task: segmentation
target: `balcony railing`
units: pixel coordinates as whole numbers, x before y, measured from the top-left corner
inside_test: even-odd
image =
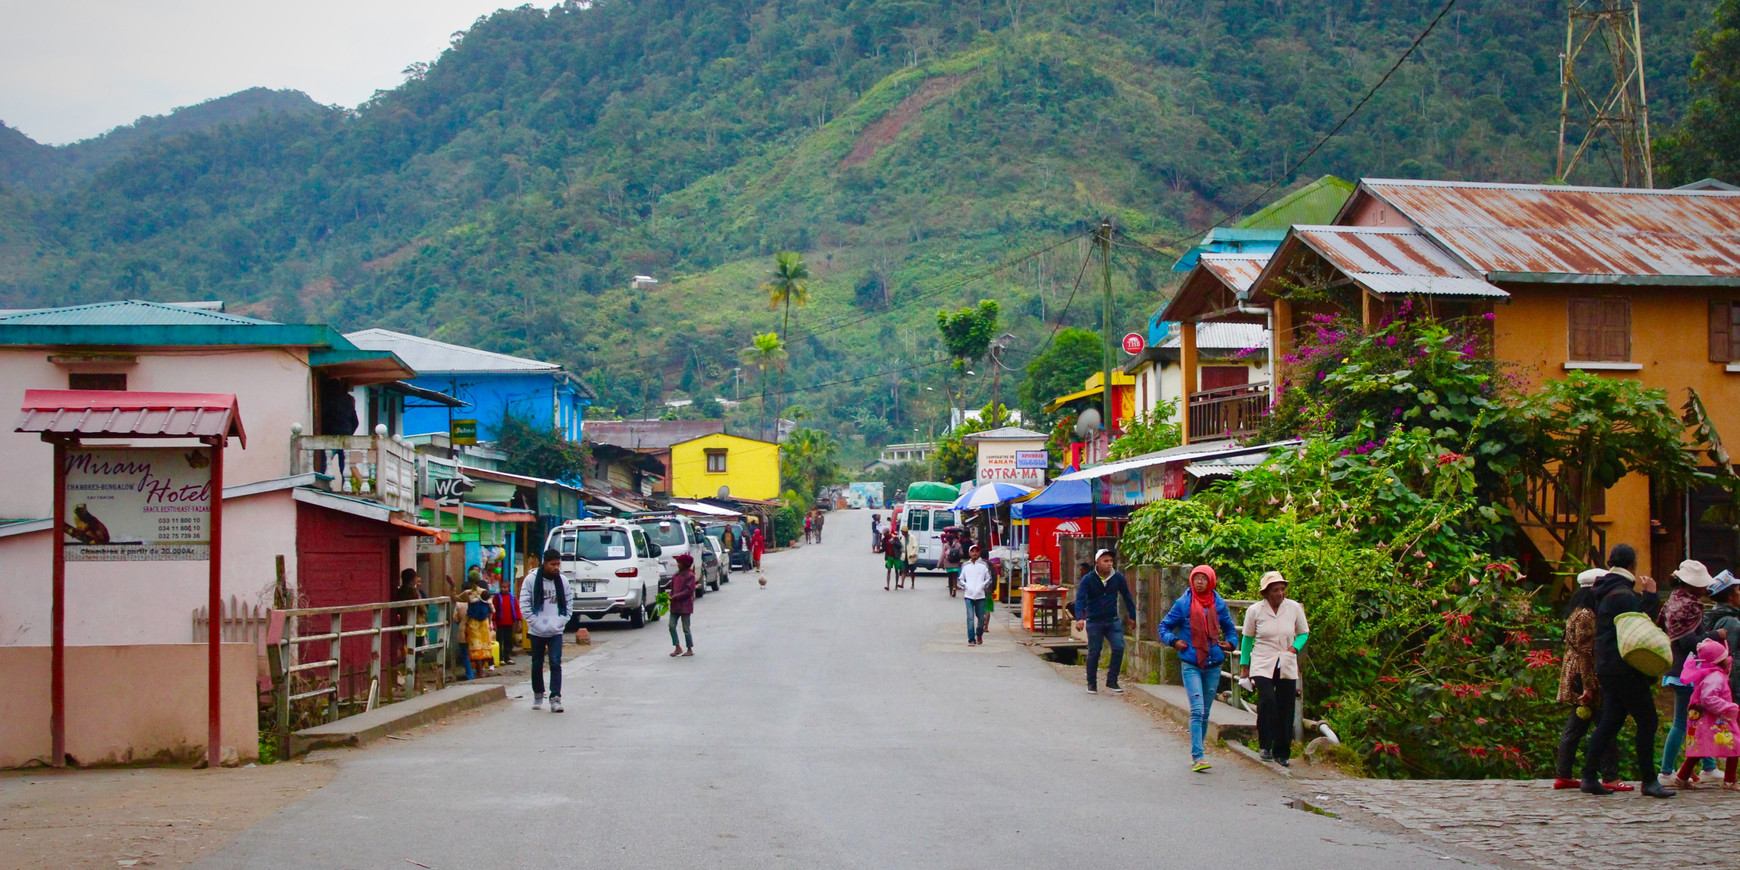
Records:
[[[415,450],[412,446],[383,435],[363,436],[300,436],[295,439],[294,455],[295,473],[315,472],[326,476],[321,484],[331,492],[374,500],[394,510],[416,511],[417,507]]]
[[[1219,388],[1190,393],[1187,411],[1189,438],[1193,442],[1242,437],[1254,434],[1262,422],[1270,413],[1271,387],[1267,381]]]

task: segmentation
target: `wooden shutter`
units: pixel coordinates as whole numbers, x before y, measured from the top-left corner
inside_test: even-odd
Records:
[[[1709,361],[1728,363],[1733,360],[1733,317],[1735,306],[1725,301],[1712,301],[1709,305]]]
[[[1574,297],[1569,300],[1569,356],[1572,361],[1595,361],[1598,346],[1599,322],[1598,299],[1590,297]]]
[[[1605,297],[1600,300],[1600,311],[1601,343],[1599,347],[1600,355],[1592,359],[1608,362],[1629,362],[1631,358],[1630,333],[1630,299],[1623,297]]]

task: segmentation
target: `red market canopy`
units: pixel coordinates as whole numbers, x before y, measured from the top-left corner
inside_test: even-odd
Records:
[[[97,437],[212,438],[236,438],[245,448],[245,440],[236,395],[226,394],[79,390],[28,390],[14,431]]]

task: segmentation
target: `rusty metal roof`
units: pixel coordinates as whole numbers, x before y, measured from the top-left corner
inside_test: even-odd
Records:
[[[585,440],[631,450],[663,450],[677,444],[708,435],[724,433],[724,422],[720,420],[657,420],[597,421],[587,420],[583,427],[583,436]]]
[[[1245,293],[1261,273],[1270,257],[1270,252],[1261,254],[1203,254],[1199,260],[1199,265],[1237,293]]]
[[[1482,277],[1419,230],[1375,227],[1297,226],[1292,231],[1290,241],[1295,239],[1320,255],[1334,268],[1358,284],[1380,295],[1413,294],[1471,296],[1506,298],[1509,294],[1485,281]]]
[[[1671,283],[1674,278],[1740,281],[1740,193],[1723,191],[1662,190],[1368,179],[1343,213],[1344,220],[1365,196],[1377,197],[1484,276],[1514,280],[1635,280],[1641,283]]]
[[[242,428],[237,400],[233,394],[219,394],[72,390],[28,390],[14,431],[105,437],[236,437],[245,448],[245,434]]]

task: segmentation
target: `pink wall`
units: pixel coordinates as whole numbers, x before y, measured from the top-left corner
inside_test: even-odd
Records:
[[[67,751],[80,766],[161,761],[193,762],[204,756],[207,737],[207,649],[204,645],[183,643],[176,645],[68,647],[67,654]],[[0,696],[6,699],[6,714],[0,717],[0,768],[16,767],[35,760],[46,761],[51,751],[50,720],[50,650],[45,647],[0,647]],[[224,755],[244,762],[258,758],[255,648],[249,643],[223,644],[221,669],[223,682],[222,743]]]
[[[191,640],[193,610],[207,603],[208,571],[207,562],[74,562],[67,565],[67,643],[79,645],[118,644],[185,644]],[[233,594],[244,602],[270,604],[275,575],[275,555],[284,555],[292,588],[296,577],[296,507],[289,489],[225,499],[222,593],[226,600]],[[51,538],[46,531],[0,538],[0,645],[47,646],[50,642]]]
[[[182,352],[139,352],[136,365],[104,368],[81,367],[76,370],[126,372],[129,390],[228,393],[238,395],[243,427],[250,437],[246,451],[233,441],[225,453],[225,484],[232,485],[282,477],[290,473],[290,425],[300,423],[312,435],[311,379],[305,352],[279,349],[214,349]],[[0,497],[0,518],[41,518],[52,512],[52,447],[33,434],[14,433],[8,428],[0,433]],[[49,348],[8,348],[0,350],[0,414],[11,420],[21,406],[25,389],[67,389],[70,368],[48,362]]]

